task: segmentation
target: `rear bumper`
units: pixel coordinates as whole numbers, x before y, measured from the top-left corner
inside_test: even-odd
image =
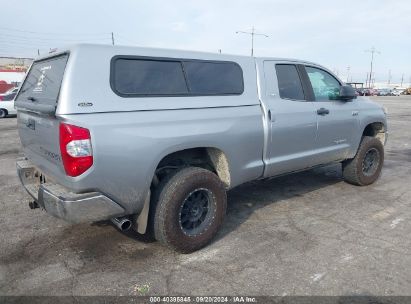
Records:
[[[46,210],[46,212],[56,217],[73,223],[90,222],[109,219],[123,215],[125,211],[120,205],[104,195],[98,192],[92,192],[79,194],[71,192],[66,188],[60,185],[53,183],[46,183],[40,184],[40,173],[28,160],[22,159],[17,161],[16,165],[19,178],[22,184],[26,190],[40,206]]]

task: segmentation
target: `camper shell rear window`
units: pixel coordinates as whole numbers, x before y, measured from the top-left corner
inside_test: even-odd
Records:
[[[244,90],[243,72],[241,68],[237,63],[228,61],[215,61],[183,59],[127,56],[115,56],[111,62],[111,70],[110,81],[112,89],[116,94],[122,97],[143,97],[176,96],[188,96],[241,95]]]
[[[33,104],[28,108],[36,107],[36,105],[55,109],[65,69],[69,55],[66,53],[58,56],[51,57],[34,62],[30,69],[26,78],[20,90],[16,99],[17,104]]]

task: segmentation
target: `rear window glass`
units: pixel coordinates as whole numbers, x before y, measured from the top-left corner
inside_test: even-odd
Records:
[[[13,100],[16,95],[16,93],[10,93],[12,94],[8,94],[2,97],[2,101],[9,101]]]
[[[244,91],[243,82],[243,76],[241,68],[237,64],[230,62],[220,62],[176,60],[158,60],[130,58],[114,58],[111,73],[111,82],[113,90],[122,97],[143,96],[178,96],[221,95],[240,94]]]
[[[305,98],[303,90],[302,85],[297,69],[295,65],[285,64],[276,64],[276,70],[278,82],[280,97],[284,99],[299,100],[304,100]]]
[[[50,105],[55,105],[58,97],[68,57],[68,54],[64,54],[59,56],[35,62],[33,64],[28,74],[17,97],[16,101],[32,101],[38,103]]]

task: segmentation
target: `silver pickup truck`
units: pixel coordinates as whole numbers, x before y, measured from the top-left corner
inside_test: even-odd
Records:
[[[77,45],[64,51],[36,60],[31,67],[17,96],[15,104],[18,111],[18,128],[25,157],[17,161],[18,176],[32,198],[30,208],[42,208],[52,215],[73,223],[111,220],[121,230],[132,228],[138,233],[149,235],[179,252],[188,253],[203,247],[215,236],[223,222],[226,209],[226,191],[246,182],[303,170],[335,162],[342,164],[344,180],[360,186],[371,184],[379,177],[384,158],[384,146],[387,136],[386,110],[364,97],[356,98],[355,92],[324,67],[310,62],[288,59],[252,57],[161,49],[91,45]]]

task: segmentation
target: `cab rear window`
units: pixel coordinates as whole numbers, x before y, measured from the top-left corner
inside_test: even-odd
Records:
[[[68,58],[68,54],[61,55],[34,62],[28,74],[16,99],[17,102],[32,102],[33,104],[38,104],[54,106],[56,105],[65,69]]]
[[[276,70],[278,82],[279,91],[281,99],[298,100],[305,100],[305,98],[301,80],[298,73],[296,66],[292,64],[276,64]]]
[[[221,95],[238,95],[243,93],[244,89],[242,68],[234,62],[216,61],[165,59],[147,59],[131,57],[120,57],[113,58],[111,68],[111,85],[114,92],[123,97],[176,96],[198,96]]]

